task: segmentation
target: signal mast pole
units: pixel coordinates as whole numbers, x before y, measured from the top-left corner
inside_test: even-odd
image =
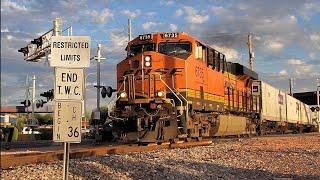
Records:
[[[97,44],[97,110],[99,113],[99,120],[100,118],[100,70],[101,54],[101,44]]]
[[[252,37],[250,32],[248,35],[248,41],[247,41],[249,56],[249,63],[248,61],[249,67],[252,71],[253,69],[253,62],[254,54],[252,44]]]

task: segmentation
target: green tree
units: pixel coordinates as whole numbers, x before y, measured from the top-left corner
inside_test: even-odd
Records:
[[[48,114],[50,113],[46,114],[43,114],[45,115],[39,114],[35,114],[35,117],[38,121],[40,126],[41,125],[52,125],[53,123],[53,118],[52,114]]]
[[[16,126],[19,131],[23,131],[22,130],[26,122],[26,119],[27,115],[26,114],[22,114],[18,113],[20,114],[16,114],[17,117],[16,122],[17,120],[16,125]]]

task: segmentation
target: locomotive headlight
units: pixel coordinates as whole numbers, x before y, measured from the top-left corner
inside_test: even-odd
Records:
[[[145,62],[145,66],[148,67],[152,66],[151,65],[151,63],[149,62]]]
[[[120,98],[126,98],[127,96],[126,92],[121,92],[120,94]]]
[[[144,63],[146,67],[150,67],[151,65],[151,56],[145,56],[144,59]]]
[[[151,57],[149,56],[145,56],[144,60],[147,62],[151,60]]]
[[[157,91],[157,96],[160,97],[164,97],[164,92],[163,91],[159,91],[158,93]]]

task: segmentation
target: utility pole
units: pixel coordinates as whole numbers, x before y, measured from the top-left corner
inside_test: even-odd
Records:
[[[36,91],[35,93],[36,89],[36,79],[35,74],[33,74],[32,83],[33,81],[32,92],[32,116],[31,125],[33,125],[36,121],[34,113],[35,107],[35,97]]]
[[[25,93],[26,97],[26,104],[28,104],[29,100],[29,92],[30,88],[29,81],[29,76],[27,73],[26,82],[26,95]],[[27,113],[27,123],[29,120],[29,109],[27,105],[26,109]]]
[[[252,37],[250,32],[249,31],[247,45],[248,45],[249,59],[248,64],[250,69],[253,70],[253,61],[254,55],[252,41]]]
[[[292,95],[292,78],[290,76],[289,81],[289,95],[293,96]]]
[[[131,19],[128,19],[128,41],[130,42],[132,38],[132,34],[131,25]]]
[[[295,77],[290,77],[289,80],[289,95],[293,96],[293,89],[295,88],[293,88],[295,84]]]
[[[132,38],[131,33],[132,35],[131,26],[131,19],[128,19],[128,42],[130,42]],[[130,54],[130,46],[128,46],[127,49],[127,56],[131,55]]]
[[[320,79],[318,76],[317,81],[317,107],[319,110],[320,106]],[[317,111],[317,118],[318,132],[320,132],[320,111]]]

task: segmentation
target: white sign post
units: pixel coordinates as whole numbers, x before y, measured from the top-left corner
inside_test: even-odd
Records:
[[[64,159],[63,178],[64,180],[68,179],[69,154],[70,144],[68,143],[81,143],[81,124],[83,97],[85,91],[84,80],[84,68],[90,65],[90,36],[59,36],[61,31],[61,26],[60,22],[54,21],[53,35],[51,39],[51,57],[50,66],[55,67],[55,86],[54,93],[55,103],[54,118],[53,141],[56,142],[64,142]]]

